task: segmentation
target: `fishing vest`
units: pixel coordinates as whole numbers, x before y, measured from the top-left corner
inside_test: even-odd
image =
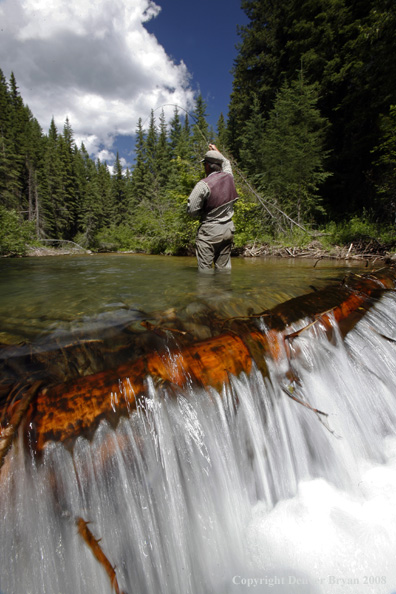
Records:
[[[204,212],[209,212],[218,207],[234,201],[238,198],[233,177],[231,174],[223,172],[216,172],[202,180],[208,185],[210,191],[210,195],[207,199],[204,208]]]

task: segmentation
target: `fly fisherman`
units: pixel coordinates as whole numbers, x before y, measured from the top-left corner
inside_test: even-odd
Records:
[[[218,150],[214,144],[209,144],[209,150],[202,161],[205,168],[206,177],[198,182],[192,191],[188,199],[187,212],[191,217],[200,217],[201,223],[199,227],[196,239],[196,252],[199,271],[206,272],[212,271],[213,263],[216,270],[231,270],[231,253],[234,231],[234,224],[232,220],[234,202],[238,199],[230,162]]]

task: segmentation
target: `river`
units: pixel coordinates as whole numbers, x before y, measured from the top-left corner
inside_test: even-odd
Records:
[[[98,325],[102,320],[104,324],[117,323],[117,319],[125,321],[139,311],[147,315],[170,308],[180,311],[195,302],[207,304],[224,316],[243,314],[250,308],[260,312],[288,299],[320,287],[332,280],[339,279],[349,270],[362,270],[362,266],[328,260],[320,261],[292,259],[239,258],[233,259],[232,274],[198,275],[195,258],[179,258],[125,254],[108,254],[9,259],[0,259],[0,342],[8,343],[29,340],[57,331],[88,327],[90,323]]]
[[[245,592],[292,594],[394,594],[396,590],[396,406],[396,297],[389,291],[343,340],[335,333],[331,343],[317,326],[299,337],[299,354],[294,363],[300,390],[306,400],[328,414],[326,421],[284,395],[284,363],[268,361],[268,378],[254,368],[249,376],[242,374],[219,392],[190,385],[171,398],[166,388],[148,379],[146,404],[113,429],[103,421],[92,442],[79,438],[71,452],[58,443],[48,443],[42,462],[19,439],[9,453],[0,475],[0,594],[110,594],[116,591],[130,594],[238,594]],[[224,317],[262,310],[340,278],[351,268],[332,262],[265,260],[234,260],[231,275],[199,276],[193,259],[115,255],[8,260],[1,261],[0,330],[3,366],[9,376],[28,370],[31,354],[43,352],[53,374],[72,344],[81,340],[99,341],[110,351],[118,334],[131,336],[131,346],[147,331],[140,324],[146,320],[191,320],[191,332],[200,333],[198,312]],[[77,530],[76,518],[84,518],[117,575],[116,587]],[[51,356],[50,345],[58,345],[62,357]],[[103,354],[96,350],[95,366]]]

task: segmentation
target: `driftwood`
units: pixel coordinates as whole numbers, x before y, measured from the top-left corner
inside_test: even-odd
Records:
[[[164,352],[154,351],[143,355],[130,363],[124,363],[118,367],[56,385],[43,387],[30,393],[32,398],[23,395],[2,411],[2,437],[0,434],[0,452],[3,444],[3,457],[0,453],[0,465],[16,431],[15,416],[21,424],[18,407],[22,407],[24,418],[24,430],[36,452],[40,455],[48,441],[60,441],[67,447],[72,447],[77,436],[91,438],[103,418],[115,426],[121,416],[128,416],[146,396],[146,380],[149,375],[158,383],[166,382],[181,387],[189,383],[219,389],[229,382],[230,375],[237,376],[243,372],[249,373],[254,361],[262,372],[266,373],[266,359],[271,358],[276,360],[288,353],[291,341],[297,340],[302,331],[319,322],[331,336],[333,319],[338,322],[342,335],[346,334],[385,291],[394,289],[396,278],[396,267],[387,267],[367,275],[350,275],[341,282],[288,301],[271,309],[248,316],[223,320],[221,332],[212,338],[177,347],[167,348]],[[305,320],[305,327],[294,332],[292,323]],[[266,332],[259,331],[258,318],[265,322]]]
[[[322,260],[358,261],[364,263],[367,267],[370,261],[371,264],[380,263],[385,264],[393,261],[391,258],[390,246],[383,245],[374,240],[368,243],[363,241],[349,244],[349,246],[334,246],[331,251],[325,250],[319,241],[314,239],[327,234],[323,233],[312,233],[313,240],[304,247],[289,247],[282,244],[255,244],[245,246],[241,253],[245,257],[257,257],[268,256],[282,258],[287,258],[310,259],[315,260],[315,266]]]

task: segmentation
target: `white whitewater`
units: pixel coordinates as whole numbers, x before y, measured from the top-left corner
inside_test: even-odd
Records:
[[[112,594],[111,581],[77,531],[76,517],[84,518],[115,569],[120,589],[128,594],[228,594],[246,592],[265,592],[313,594],[393,594],[396,590],[396,296],[388,294],[344,340],[331,344],[323,337],[318,324],[294,341],[292,363],[301,383],[295,394],[329,415],[323,424],[315,413],[287,397],[282,388],[289,388],[281,365],[270,367],[270,381],[254,370],[250,377],[233,378],[231,387],[220,394],[192,388],[174,395],[149,383],[145,408],[119,424],[115,432],[102,423],[92,444],[79,437],[72,455],[58,444],[50,444],[42,464],[23,454],[22,443],[14,445],[2,470],[0,484],[0,594]]]

